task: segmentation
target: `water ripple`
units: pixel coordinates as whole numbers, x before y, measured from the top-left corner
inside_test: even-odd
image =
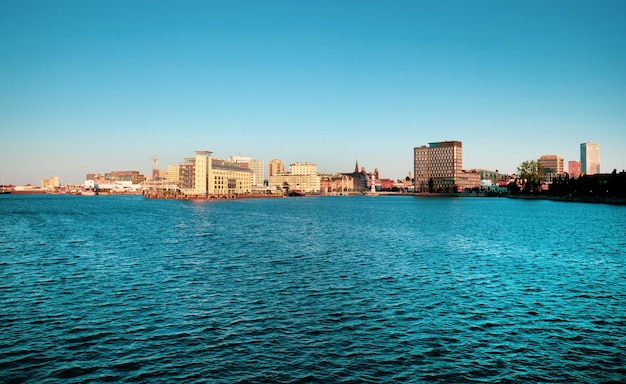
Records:
[[[278,383],[457,382],[626,382],[626,265],[623,235],[626,225],[623,207],[498,199],[332,198],[279,199],[198,203],[145,200],[140,197],[103,197],[82,200],[67,196],[2,196],[0,203],[0,376],[3,382],[274,382]]]

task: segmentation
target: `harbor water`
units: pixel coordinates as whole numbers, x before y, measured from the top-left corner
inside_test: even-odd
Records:
[[[492,198],[438,198],[345,196],[209,201],[148,200],[140,196],[1,195],[0,200],[0,383],[134,382],[183,383],[318,383],[481,382],[523,383],[538,382],[618,383],[626,381],[626,206]]]

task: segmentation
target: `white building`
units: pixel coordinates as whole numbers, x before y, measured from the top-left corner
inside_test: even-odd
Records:
[[[289,173],[292,175],[318,175],[317,168],[315,164],[308,162],[298,162],[290,164]]]
[[[194,158],[186,158],[179,168],[179,177],[181,185],[181,189],[184,193],[198,196],[213,195],[224,195],[243,194],[251,192],[252,171],[235,162],[211,157],[213,152],[204,150],[197,150]]]
[[[270,188],[272,189],[284,191],[299,191],[309,193],[316,193],[321,191],[321,178],[317,172],[317,167],[315,164],[308,162],[298,162],[290,165],[289,172],[272,175],[269,178],[268,183]]]

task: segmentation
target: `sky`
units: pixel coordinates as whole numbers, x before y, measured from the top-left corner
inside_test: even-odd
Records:
[[[136,170],[150,175],[153,155],[158,158],[158,169],[179,163],[199,150],[210,150],[219,159],[240,154],[267,162],[278,157],[287,166],[294,162],[313,162],[322,173],[352,172],[356,161],[369,172],[377,168],[382,178],[405,178],[412,169],[414,147],[445,140],[463,141],[463,169],[481,168],[511,173],[524,161],[555,153],[567,161],[580,159],[580,143],[591,141],[600,143],[601,172],[626,169],[626,1],[527,0],[519,1],[462,0],[426,1],[415,0],[215,1],[63,1],[4,0],[0,2],[0,176],[3,184],[39,184],[41,179],[58,176],[62,183],[83,183],[86,173],[103,173],[115,170]]]

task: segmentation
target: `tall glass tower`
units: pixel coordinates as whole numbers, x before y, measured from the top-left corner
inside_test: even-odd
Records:
[[[587,175],[591,175],[595,174],[600,173],[600,155],[599,144],[594,142],[588,142],[580,144],[581,172]]]

